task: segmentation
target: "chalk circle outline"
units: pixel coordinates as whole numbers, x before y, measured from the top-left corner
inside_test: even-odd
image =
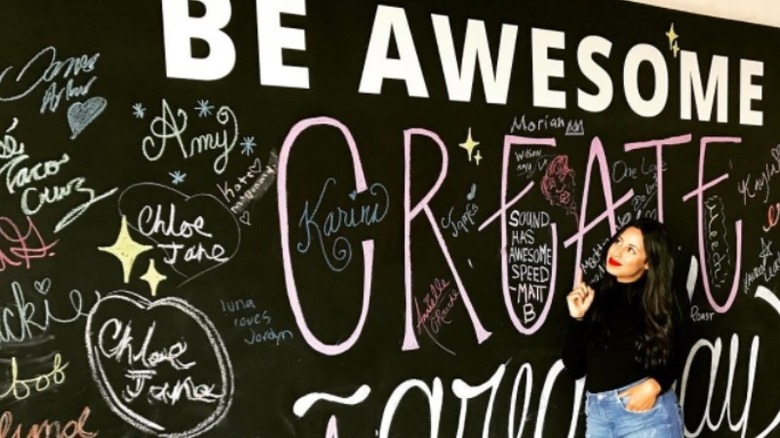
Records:
[[[234,376],[232,366],[225,346],[215,327],[205,314],[182,299],[175,297],[166,297],[153,302],[138,294],[128,291],[118,290],[103,298],[93,307],[88,316],[85,331],[85,338],[88,362],[93,379],[97,384],[100,393],[112,411],[132,426],[142,431],[166,438],[184,438],[195,437],[209,430],[225,417],[231,406],[234,393]],[[225,396],[218,402],[214,412],[190,430],[179,432],[169,432],[162,426],[140,415],[121,402],[107,378],[103,369],[97,345],[93,345],[91,334],[93,318],[98,308],[108,300],[117,300],[129,303],[144,311],[149,311],[158,307],[172,307],[183,312],[193,319],[201,328],[208,339],[215,354],[222,381],[222,385],[225,390]]]

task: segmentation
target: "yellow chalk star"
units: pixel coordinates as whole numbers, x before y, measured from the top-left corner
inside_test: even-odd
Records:
[[[478,166],[480,162],[483,157],[481,155],[479,149],[474,156],[476,163]]]
[[[670,29],[666,34],[666,35],[669,40],[669,42],[670,50],[673,49],[673,43],[679,36],[674,30],[674,25],[672,22]]]
[[[478,145],[481,143],[477,142],[476,142],[472,139],[471,128],[470,129],[469,127],[467,140],[463,143],[460,143],[459,146],[465,149],[468,153],[469,157],[469,162],[470,160],[471,162],[473,149]]]
[[[155,260],[151,259],[146,273],[142,276],[140,278],[148,283],[150,287],[152,296],[156,296],[157,288],[160,283],[168,277],[158,272],[155,267],[154,261]]]
[[[676,58],[680,49],[677,42],[675,41],[673,46],[672,49],[674,57]]]
[[[98,247],[99,250],[112,254],[119,259],[122,266],[125,284],[129,282],[130,273],[135,260],[138,255],[153,248],[152,246],[140,244],[132,239],[129,233],[127,223],[126,217],[123,215],[120,230],[115,243],[111,246],[105,247]]]

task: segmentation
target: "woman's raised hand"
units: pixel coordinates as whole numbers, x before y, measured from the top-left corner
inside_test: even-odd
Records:
[[[580,282],[578,286],[567,295],[567,302],[570,315],[577,320],[582,319],[592,303],[595,295],[594,290],[584,282]]]

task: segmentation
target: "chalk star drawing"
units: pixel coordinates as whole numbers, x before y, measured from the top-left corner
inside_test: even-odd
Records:
[[[463,143],[460,143],[459,146],[467,151],[469,158],[471,162],[472,158],[473,149],[481,143],[473,141],[471,129],[469,127],[467,140]]]
[[[250,137],[245,137],[241,143],[242,151],[241,150],[242,155],[250,155],[255,153],[254,149],[256,145],[254,136]]]
[[[152,296],[156,296],[157,288],[161,282],[168,278],[164,275],[158,272],[155,267],[154,261],[155,260],[151,259],[146,273],[142,276],[140,278],[148,283],[150,287]]]
[[[138,119],[143,119],[145,116],[145,112],[146,110],[141,103],[135,103],[132,108],[133,110],[133,116]]]
[[[122,221],[119,233],[115,242],[112,246],[104,247],[98,247],[99,250],[112,254],[119,260],[122,265],[124,282],[128,283],[133,264],[136,258],[142,253],[152,249],[154,247],[147,245],[143,245],[133,240],[128,230],[127,220],[125,216],[122,216]]]
[[[766,242],[762,236],[760,242],[762,247],[761,252],[759,256],[762,260],[764,260],[772,255],[771,244],[772,246],[772,242],[771,240],[767,241]]]
[[[183,183],[187,175],[187,174],[179,170],[175,170],[177,171],[169,172],[169,174],[172,179],[172,184],[177,185]]]
[[[669,41],[669,48],[673,53],[676,58],[680,49],[677,40],[679,36],[674,30],[674,24],[672,23],[669,30],[665,34]]]
[[[480,152],[478,149],[475,155],[474,154],[474,159],[476,163],[476,165],[479,165],[480,162],[483,157],[482,157]]]
[[[198,100],[195,109],[198,113],[198,116],[202,118],[207,117],[212,113],[214,106],[210,104],[208,100],[204,99],[200,99],[202,100]]]

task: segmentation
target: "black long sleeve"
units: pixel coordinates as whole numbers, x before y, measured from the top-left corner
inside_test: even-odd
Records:
[[[641,290],[643,282],[620,285],[613,290],[601,291],[595,287],[596,294],[595,301],[581,322],[571,318],[567,325],[567,330],[561,355],[565,367],[569,375],[576,379],[586,376],[586,389],[591,392],[600,392],[619,388],[648,377],[654,378],[661,385],[662,391],[667,390],[678,376],[687,353],[687,344],[684,340],[686,317],[684,306],[676,306],[672,316],[674,335],[674,347],[670,359],[665,365],[648,369],[637,358],[636,344],[641,334],[643,318],[641,311]],[[598,334],[592,314],[597,307],[603,315],[603,331]]]
[[[587,367],[586,354],[586,331],[587,323],[582,320],[577,320],[570,317],[567,326],[567,331],[561,356],[564,365],[568,373],[572,378],[577,379],[585,376]]]

